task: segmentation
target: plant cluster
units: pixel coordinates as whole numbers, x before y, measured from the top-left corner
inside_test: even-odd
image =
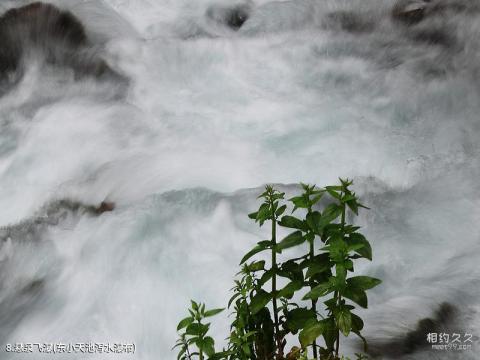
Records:
[[[213,339],[207,335],[209,324],[201,323],[205,318],[219,313],[222,309],[205,311],[205,306],[193,302],[189,317],[179,323],[177,330],[182,330],[177,345],[180,349],[178,360],[208,359],[241,360],[305,360],[309,359],[334,360],[346,359],[340,356],[340,334],[347,336],[352,332],[361,338],[366,348],[367,344],[361,333],[364,321],[353,312],[355,304],[367,309],[367,291],[382,282],[378,279],[367,276],[349,276],[354,270],[354,261],[362,258],[372,260],[372,250],[368,241],[359,231],[359,227],[348,223],[349,214],[358,215],[359,208],[366,208],[351,189],[352,181],[340,179],[340,184],[320,189],[313,185],[301,184],[303,193],[285,201],[285,194],[268,185],[259,197],[263,201],[258,210],[248,216],[261,226],[267,223],[270,227],[270,239],[258,242],[240,261],[241,270],[238,274],[228,308],[232,309],[233,320],[227,348],[220,352],[215,352]],[[294,247],[304,249],[303,255],[280,262],[276,257]],[[279,240],[277,234],[279,227],[291,229],[290,234]],[[293,336],[298,337],[298,346],[287,348],[287,340]],[[291,214],[287,214],[288,203],[293,206]],[[269,254],[258,260],[250,261],[253,257],[258,258],[262,254]],[[357,353],[357,359],[365,359],[364,355]],[[192,346],[197,349],[191,352]]]

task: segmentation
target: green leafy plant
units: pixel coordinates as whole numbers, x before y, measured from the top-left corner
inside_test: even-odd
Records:
[[[364,236],[358,232],[359,228],[355,226],[347,224],[346,219],[347,209],[349,209],[357,216],[359,208],[366,208],[358,200],[357,196],[349,189],[353,182],[340,179],[341,183],[339,186],[329,186],[325,189],[336,201],[327,207],[325,215],[333,219],[340,217],[340,223],[329,222],[326,226],[320,227],[316,231],[326,245],[321,249],[328,257],[334,273],[325,281],[316,286],[305,295],[303,299],[316,299],[330,295],[329,299],[323,302],[327,308],[327,317],[304,328],[300,336],[301,345],[306,345],[313,337],[324,336],[326,347],[322,349],[323,357],[335,359],[339,357],[340,332],[347,337],[351,331],[356,334],[363,340],[366,348],[366,342],[360,332],[363,328],[363,320],[351,311],[356,308],[347,299],[367,309],[367,299],[366,290],[373,288],[382,282],[378,279],[366,276],[358,276],[347,278],[349,272],[354,272],[354,259],[365,258],[371,260],[372,256],[370,245]],[[313,225],[321,223],[314,220]]]
[[[196,358],[203,360],[206,356],[209,358],[215,354],[215,343],[213,338],[207,335],[210,327],[210,323],[203,323],[203,320],[207,318],[215,315],[223,311],[225,309],[217,309],[205,310],[205,304],[199,304],[192,300],[191,303],[191,307],[188,311],[190,315],[179,322],[177,329],[180,333],[175,348],[179,347],[178,360],[191,360]],[[192,348],[196,348],[197,349],[192,351]]]
[[[355,305],[367,308],[367,291],[381,283],[379,279],[366,276],[349,276],[354,270],[354,260],[363,259],[372,260],[372,250],[368,240],[359,232],[359,228],[346,220],[358,214],[359,208],[366,208],[351,189],[352,181],[340,179],[340,184],[319,189],[314,185],[301,184],[302,193],[286,201],[285,194],[268,185],[259,197],[263,201],[256,212],[248,215],[261,226],[270,224],[270,239],[258,242],[239,262],[242,267],[232,289],[233,294],[227,306],[233,310],[234,319],[231,326],[227,349],[220,353],[214,353],[213,339],[205,335],[209,328],[203,325],[193,334],[188,327],[195,322],[201,324],[202,311],[195,310],[192,302],[191,317],[184,319],[179,325],[179,329],[187,329],[178,342],[182,359],[190,359],[197,354],[206,354],[209,359],[248,360],[307,360],[310,348],[313,359],[332,360],[346,359],[340,356],[340,334],[347,336],[354,333],[364,341],[365,351],[367,343],[361,333],[364,321],[353,312]],[[281,263],[276,256],[293,248],[305,249],[303,255],[288,258]],[[298,335],[299,344],[286,351],[288,335]],[[292,230],[289,234],[279,241],[276,236],[279,227]],[[200,351],[189,353],[190,344],[195,344]],[[251,261],[253,257],[261,257],[264,253],[269,253],[268,258]],[[290,203],[292,207],[291,215],[286,213]],[[363,354],[356,354],[357,359],[364,359]],[[319,346],[319,338],[324,340]]]
[[[265,261],[258,261],[248,265],[244,264],[241,272],[236,275],[241,275],[240,280],[235,280],[234,293],[229,302],[228,307],[234,306],[234,311],[235,319],[231,325],[231,333],[229,339],[229,349],[230,359],[252,359],[255,354],[268,354],[274,352],[274,326],[267,308],[257,309],[257,305],[254,303],[252,308],[251,300],[255,295],[260,287],[259,282],[255,275],[256,271],[264,270]]]

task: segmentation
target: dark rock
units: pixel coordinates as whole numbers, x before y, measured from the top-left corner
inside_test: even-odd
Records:
[[[67,199],[63,199],[48,204],[40,210],[38,214],[32,218],[23,221],[19,223],[3,227],[0,227],[0,245],[10,239],[14,241],[29,242],[36,242],[41,238],[44,231],[50,227],[58,225],[69,218],[79,219],[82,216],[98,216],[106,212],[112,212],[115,208],[115,203],[106,200],[97,205],[86,204],[79,201]]]
[[[433,317],[426,318],[419,320],[415,328],[409,332],[405,333],[403,337],[384,343],[376,343],[373,341],[369,341],[368,352],[371,356],[386,356],[394,358],[413,353],[426,348],[430,345],[427,341],[427,335],[430,333],[437,333],[444,332],[448,333],[455,321],[459,311],[450,303],[441,303],[432,316]]]
[[[235,30],[237,30],[248,20],[249,14],[247,8],[239,6],[230,10],[227,14],[226,19],[226,24],[231,28]]]
[[[208,18],[218,23],[226,26],[236,31],[241,28],[244,23],[248,20],[250,13],[250,7],[247,5],[238,5],[233,7],[223,7],[213,6],[208,9],[206,14]]]
[[[105,212],[110,212],[114,210],[115,208],[115,203],[111,202],[104,201],[95,209],[95,213],[97,214],[101,214]]]
[[[411,25],[416,24],[420,22],[425,18],[428,6],[428,2],[420,0],[401,0],[396,3],[392,11],[392,18],[396,21],[403,23],[407,25]]]
[[[0,52],[0,75],[17,70],[20,64],[23,55],[30,50],[41,50],[50,61],[59,60],[63,56],[87,45],[87,37],[82,24],[71,13],[63,11],[50,4],[38,3],[34,3],[23,7],[8,10],[4,15],[0,17],[0,37],[2,44]]]
[[[60,9],[53,5],[40,2],[36,2],[22,7],[10,9],[0,17],[0,88],[8,88],[9,84],[2,86],[2,82],[14,83],[20,79],[23,73],[23,60],[31,54],[40,55],[47,63],[55,65],[69,67],[74,70],[76,78],[87,76],[110,79],[124,79],[114,71],[101,59],[89,50],[90,43],[83,25],[72,13]]]
[[[15,30],[22,32],[24,36],[18,40],[25,41],[29,41],[40,44],[44,40],[49,37],[64,42],[65,45],[76,48],[87,44],[87,38],[84,28],[80,21],[73,16],[70,12],[63,11],[52,5],[39,2],[36,2],[23,7],[11,9],[4,14],[0,19],[0,24],[4,25],[10,33],[15,32]]]

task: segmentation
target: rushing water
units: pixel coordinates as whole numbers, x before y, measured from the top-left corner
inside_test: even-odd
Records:
[[[71,355],[65,359],[174,359],[175,327],[192,297],[214,307],[224,307],[240,255],[266,234],[244,216],[256,206],[255,198],[264,183],[290,184],[301,181],[323,185],[335,182],[338,176],[353,178],[363,202],[372,208],[358,218],[374,248],[374,262],[360,264],[361,272],[383,278],[383,285],[370,292],[370,309],[362,313],[366,322],[365,334],[375,345],[401,341],[421,318],[431,317],[443,302],[456,308],[445,331],[454,329],[480,337],[479,203],[480,23],[477,1],[456,0],[457,5],[412,27],[393,22],[389,14],[395,3],[383,0],[334,0],[237,3],[181,0],[55,1],[81,18],[97,50],[111,67],[129,79],[129,84],[75,78],[68,69],[53,67],[31,57],[21,82],[0,99],[0,225],[6,227],[0,231],[0,344],[36,342],[135,342],[136,355]],[[115,211],[96,216],[62,208],[60,198],[95,205],[106,199],[116,203]],[[422,348],[401,359],[476,359],[475,343],[473,351],[443,353]],[[221,23],[224,10],[238,4],[251,12],[248,21],[236,32]],[[212,331],[222,340],[228,331],[226,315],[221,315]],[[51,359],[52,355],[18,355],[1,352],[0,359]],[[4,9],[26,2],[3,1]],[[355,351],[356,342],[349,342],[348,351]]]

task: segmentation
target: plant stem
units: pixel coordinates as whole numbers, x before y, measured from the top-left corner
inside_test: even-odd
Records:
[[[344,203],[342,203],[341,225],[341,231],[342,235],[342,239],[344,235],[345,222],[345,219],[346,207]],[[336,342],[335,355],[338,359],[339,349],[340,335],[340,331],[337,326]],[[337,306],[340,306],[341,302],[341,295],[342,294],[338,293],[337,302]]]
[[[185,341],[184,343],[185,345],[186,353],[188,360],[192,360],[192,357],[189,350],[188,342]]]
[[[339,351],[340,333],[339,329],[337,328],[336,340],[336,344],[335,353],[336,358],[338,358]],[[338,306],[340,306],[341,302],[341,296],[342,295],[338,294],[337,303]]]
[[[313,352],[313,358],[316,360],[318,357],[316,340],[314,340],[312,344]],[[313,261],[314,257],[314,241],[311,241],[310,244],[310,250],[309,254],[310,256],[310,260]],[[316,305],[317,301],[316,299],[312,299],[312,309],[315,314],[316,314]],[[312,283],[311,282],[310,288],[312,289],[314,288],[314,284]]]
[[[202,349],[199,346],[199,360],[203,360],[204,358]],[[199,325],[201,325],[201,321],[199,320],[197,321]],[[200,338],[203,340],[203,336],[201,334]]]
[[[274,206],[273,207],[273,201],[271,202],[272,212],[272,230],[271,228],[272,236],[272,268],[273,272],[272,279],[272,301],[274,317],[275,337],[275,344],[278,349],[279,330],[278,309],[277,305],[276,282],[277,269],[276,250],[276,220]]]
[[[309,257],[311,262],[315,261],[314,260],[315,252],[314,248],[315,234],[311,234],[313,235],[312,240],[309,244]],[[318,356],[316,340],[314,340],[312,344],[313,355],[313,359],[317,360]],[[316,315],[316,307],[317,299],[312,299],[311,304],[312,302],[312,310]],[[312,209],[311,202],[308,207],[307,214],[311,214],[312,213]],[[306,194],[308,198],[308,201],[310,201],[310,188],[308,188]],[[313,281],[310,281],[310,287],[312,291],[313,289],[315,285],[314,285]]]
[[[255,352],[255,348],[253,343],[251,342],[250,341],[249,346],[251,354],[251,360],[256,360]],[[250,325],[251,325],[251,320],[249,316],[248,315],[246,322],[246,332],[248,332],[253,330]],[[243,296],[243,299],[246,304],[247,314],[251,314],[251,311],[247,301],[247,298]]]

